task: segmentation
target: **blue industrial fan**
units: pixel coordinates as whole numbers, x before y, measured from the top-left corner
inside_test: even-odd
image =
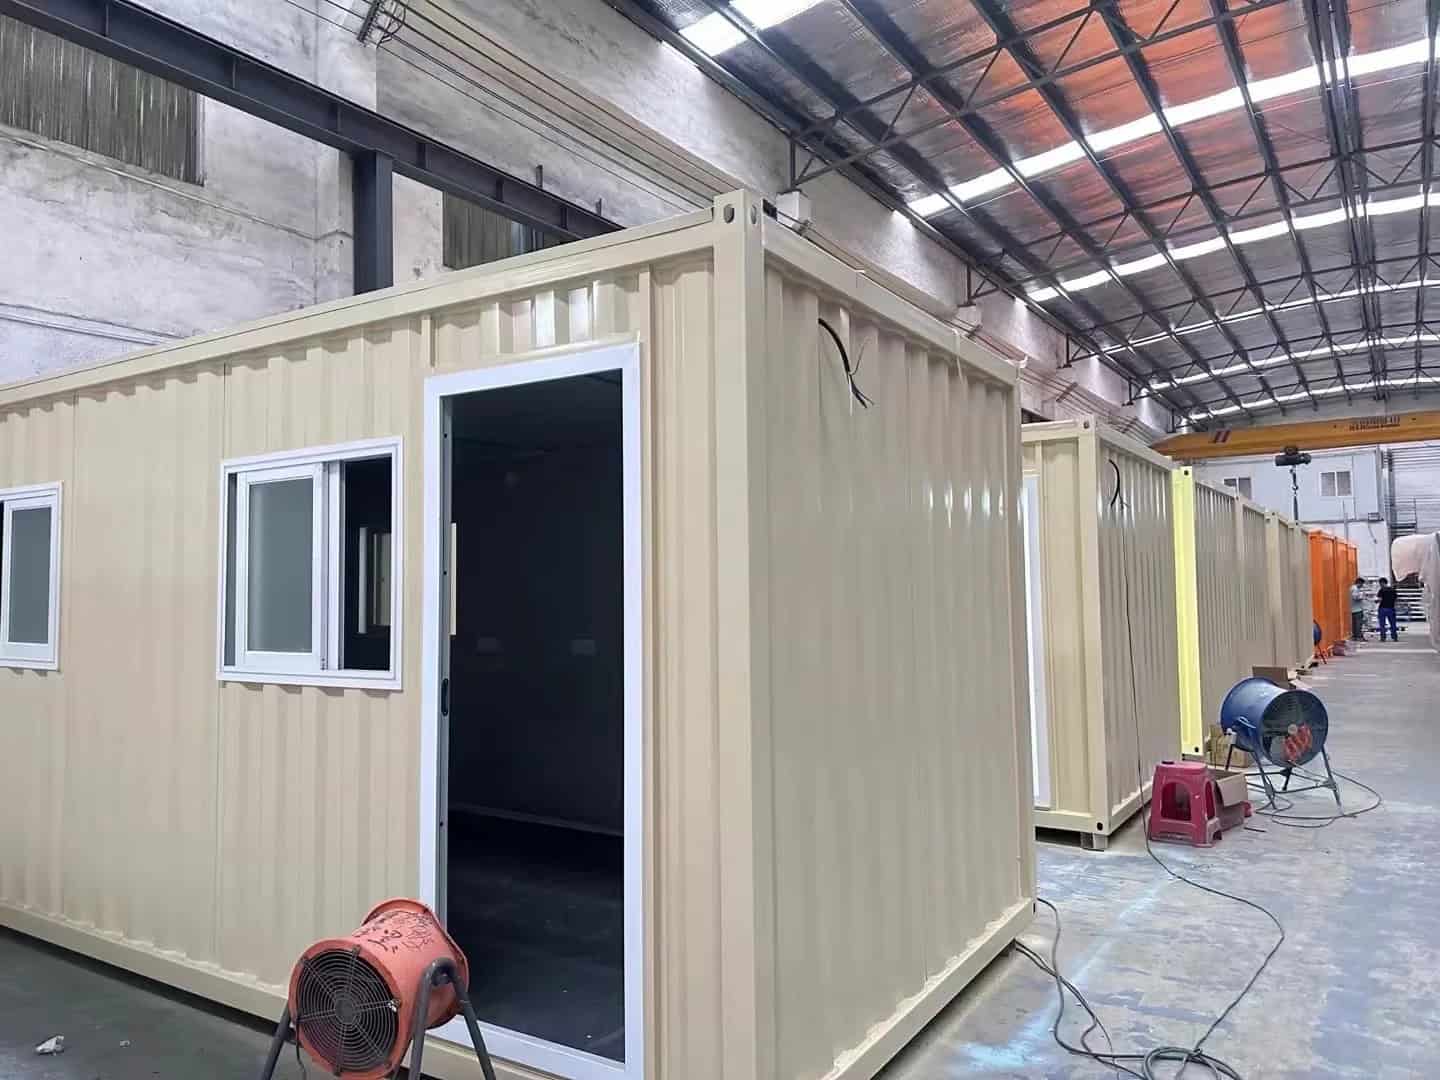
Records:
[[[1232,688],[1221,705],[1220,718],[1222,730],[1234,736],[1234,747],[1248,752],[1255,758],[1266,794],[1273,805],[1277,793],[1271,774],[1277,770],[1283,779],[1281,792],[1292,793],[1323,788],[1332,792],[1338,807],[1343,808],[1326,746],[1328,735],[1328,714],[1321,700],[1309,691],[1283,688],[1264,678],[1252,677],[1241,681]],[[1312,762],[1317,756],[1324,763],[1325,777],[1306,787],[1291,789],[1290,784],[1293,772]]]

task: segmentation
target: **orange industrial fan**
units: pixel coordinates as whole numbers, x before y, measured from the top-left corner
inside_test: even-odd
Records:
[[[468,993],[469,968],[466,957],[429,908],[414,900],[391,899],[373,909],[359,928],[346,937],[321,940],[306,950],[292,971],[287,1000],[260,1079],[271,1080],[284,1046],[293,1038],[331,1075],[359,1080],[378,1080],[395,1075],[410,1050],[410,1077],[420,1077],[425,1034],[463,1013],[485,1080],[496,1079]]]

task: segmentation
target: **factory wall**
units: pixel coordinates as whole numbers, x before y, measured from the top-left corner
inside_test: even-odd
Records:
[[[0,227],[8,241],[7,259],[0,260],[0,384],[348,295],[352,290],[350,161],[338,152],[203,97],[198,132],[201,182],[184,182],[16,128],[0,127]],[[146,6],[371,107],[376,95],[376,57],[349,33],[284,0],[216,4],[200,0],[152,0]],[[396,187],[396,281],[412,280],[440,269],[439,195],[402,179]],[[306,0],[330,11],[327,0]]]
[[[1389,504],[1385,471],[1386,450],[1376,447],[1312,451],[1312,464],[1298,468],[1300,522],[1321,528],[1356,545],[1361,573],[1368,577],[1388,576],[1390,531],[1387,521]],[[1251,489],[1248,497],[1268,509],[1293,518],[1291,470],[1275,466],[1272,455],[1239,457],[1195,464],[1195,477],[1217,486],[1247,478]],[[1324,485],[1323,474],[1346,472],[1350,478],[1350,495],[1330,494]],[[1440,485],[1440,471],[1432,478]]]
[[[146,6],[472,152],[529,181],[542,169],[544,186],[627,225],[645,224],[708,205],[712,197],[741,185],[772,196],[788,185],[788,146],[779,132],[672,49],[656,41],[601,0],[557,0],[553,3],[414,0],[411,29],[381,50],[360,45],[352,34],[365,1],[303,0],[209,3],[198,0],[142,0]],[[207,101],[201,126],[203,182],[184,184],[14,130],[0,130],[0,221],[24,253],[0,269],[0,383],[348,294],[352,281],[349,163],[342,155]],[[1165,431],[1169,416],[1150,398],[1128,407],[1125,382],[1093,360],[1063,369],[1064,338],[1009,297],[995,294],[968,308],[961,260],[848,181],[833,174],[805,185],[816,209],[811,238],[847,253],[855,264],[915,291],[910,297],[941,319],[977,320],[1051,382],[1043,394],[1026,396],[1025,406],[1051,418],[1072,414],[1063,397],[1070,387],[1085,391],[1085,406],[1149,439]],[[396,282],[441,273],[440,195],[402,180],[396,189]]]

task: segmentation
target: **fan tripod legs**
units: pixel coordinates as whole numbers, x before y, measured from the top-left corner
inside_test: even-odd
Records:
[[[282,1013],[268,1052],[266,1060],[260,1074],[260,1080],[272,1080],[280,1057],[291,1036],[292,1028],[290,1011],[287,1003]]]
[[[451,959],[441,959],[432,963],[423,976],[417,989],[414,1019],[414,1031],[408,1075],[415,1080],[420,1080],[431,992],[434,988],[448,984],[452,985],[471,1037],[475,1053],[485,1080],[497,1080],[465,983],[459,978],[457,968]],[[292,1017],[287,1004],[280,1018],[260,1075],[260,1080],[272,1080],[280,1058],[293,1033]]]
[[[428,1015],[430,994],[433,988],[450,983],[453,988],[472,1040],[473,1047],[485,1080],[497,1080],[465,983],[460,978],[454,961],[447,958],[434,961],[422,977],[418,990],[415,1011],[414,1035],[408,1075],[415,1080],[420,1080],[426,1032],[425,1019]]]
[[[1296,790],[1296,792],[1325,788],[1330,790],[1339,810],[1343,813],[1343,807],[1337,781],[1334,774],[1326,748],[1321,746],[1321,756],[1325,767],[1326,779]],[[1277,793],[1271,774],[1266,771],[1263,757],[1257,755],[1255,759],[1270,807],[1275,807]],[[1289,767],[1283,767],[1280,772],[1284,782],[1278,793],[1289,793],[1293,769]]]

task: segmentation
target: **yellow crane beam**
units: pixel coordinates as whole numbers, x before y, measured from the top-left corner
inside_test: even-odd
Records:
[[[1262,426],[1220,429],[1176,435],[1154,444],[1153,449],[1177,460],[1194,461],[1283,452],[1287,446],[1303,450],[1316,450],[1413,441],[1440,440],[1440,410],[1376,416],[1344,418]]]

